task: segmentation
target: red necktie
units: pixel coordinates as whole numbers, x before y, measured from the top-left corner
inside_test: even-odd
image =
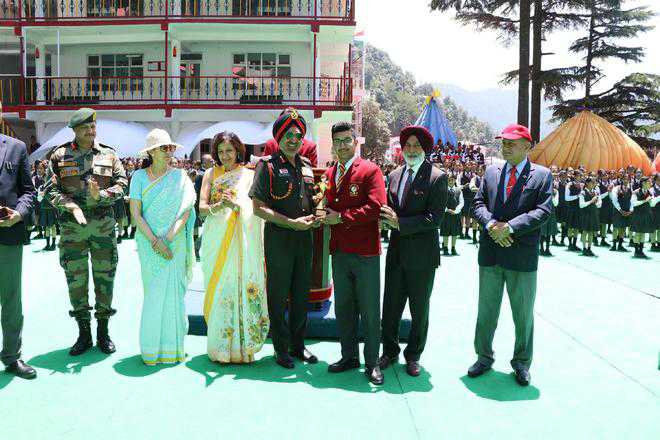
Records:
[[[516,167],[512,167],[506,189],[506,194],[508,198],[517,181],[516,176]]]
[[[338,192],[339,188],[340,189],[345,173],[345,167],[342,163],[338,163],[338,174],[336,186]]]

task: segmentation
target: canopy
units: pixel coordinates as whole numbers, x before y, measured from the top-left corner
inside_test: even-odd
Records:
[[[148,133],[149,129],[143,125],[138,123],[114,120],[100,119],[96,121],[96,138],[98,142],[113,147],[120,157],[132,157],[137,156],[139,151],[144,147],[144,142]],[[42,160],[53,147],[66,143],[73,140],[75,136],[72,128],[64,127],[58,131],[39,148],[30,155],[30,161]]]
[[[434,94],[434,95],[426,98],[426,104],[420,115],[414,124],[426,127],[430,131],[434,138],[434,142],[436,145],[440,141],[444,144],[450,144],[455,147],[457,146],[457,140],[456,135],[449,125],[449,124],[442,110],[435,99],[440,94]]]
[[[192,123],[182,128],[176,141],[185,148],[176,152],[178,156],[189,155],[199,143],[201,141],[208,138],[213,138],[215,135],[224,131],[229,131],[235,133],[241,140],[244,144],[257,145],[265,143],[272,138],[272,123],[268,124],[264,123],[249,121],[226,121],[213,124],[211,123]]]
[[[562,168],[583,166],[588,170],[594,172],[600,169],[617,170],[632,165],[642,170],[644,174],[648,175],[652,173],[651,161],[639,145],[619,129],[604,119],[587,110],[585,110],[563,123],[542,141],[530,152],[529,156],[532,161],[545,166],[555,165]]]

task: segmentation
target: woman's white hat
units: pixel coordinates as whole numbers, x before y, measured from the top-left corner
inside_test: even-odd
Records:
[[[140,151],[140,154],[147,154],[148,151],[158,148],[165,145],[174,145],[178,149],[182,148],[182,146],[172,141],[169,133],[165,130],[156,128],[150,131],[147,135],[145,143],[145,147]]]

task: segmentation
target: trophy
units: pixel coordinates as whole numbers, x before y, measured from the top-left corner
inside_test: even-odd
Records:
[[[326,200],[325,197],[325,193],[328,185],[327,176],[321,175],[319,183],[315,186],[317,186],[319,192],[313,197],[317,204],[315,211],[315,215],[317,219],[321,220],[325,219],[327,213],[325,209]]]

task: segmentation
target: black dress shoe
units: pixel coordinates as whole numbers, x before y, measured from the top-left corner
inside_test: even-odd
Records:
[[[491,367],[484,364],[478,361],[472,365],[469,369],[468,372],[468,376],[471,377],[477,377],[483,374],[491,369]]]
[[[308,350],[306,349],[301,350],[303,351],[294,351],[290,352],[290,355],[302,361],[307,363],[314,364],[318,363],[318,358],[314,355]]]
[[[346,371],[353,369],[359,368],[360,366],[359,360],[354,358],[350,359],[342,359],[341,360],[328,366],[328,372],[333,373],[338,373]]]
[[[390,366],[390,365],[398,362],[398,356],[394,357],[390,357],[390,356],[384,354],[379,358],[378,362],[378,366],[379,366],[381,370],[383,370]]]
[[[407,374],[413,377],[416,377],[420,375],[421,367],[418,362],[419,361],[407,361],[406,366],[406,370]]]
[[[295,367],[293,359],[287,353],[283,353],[281,354],[277,354],[276,357],[276,363],[284,368],[291,369]]]
[[[371,383],[375,385],[383,385],[384,381],[384,377],[382,372],[378,365],[374,367],[367,367],[364,374],[366,375]]]
[[[515,370],[515,375],[516,381],[519,385],[524,386],[528,386],[530,382],[531,378],[530,374],[527,368],[525,367],[520,367],[516,369]]]
[[[13,363],[7,366],[5,370],[9,373],[16,375],[18,377],[25,379],[32,379],[36,378],[37,374],[35,370],[30,366],[19,359]]]

